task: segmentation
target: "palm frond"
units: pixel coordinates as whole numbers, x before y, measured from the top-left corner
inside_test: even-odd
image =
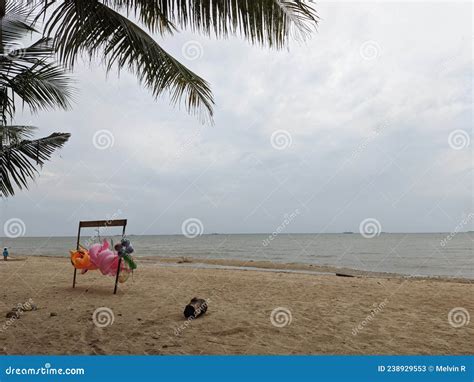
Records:
[[[19,98],[34,111],[40,108],[57,107],[68,108],[72,90],[68,87],[70,81],[63,68],[54,64],[49,60],[54,53],[52,42],[49,38],[42,38],[25,48],[21,42],[27,33],[34,32],[34,11],[39,5],[38,1],[28,0],[31,6],[26,6],[22,2],[8,1],[5,8],[5,1],[0,1],[0,48],[3,53],[0,58],[0,198],[14,195],[16,186],[20,189],[27,188],[27,182],[35,177],[38,166],[42,166],[46,160],[50,159],[55,150],[63,146],[71,135],[67,133],[54,133],[44,138],[32,140],[35,128],[31,126],[7,125],[7,119],[13,119],[15,112],[15,98]]]
[[[6,1],[5,16],[0,18],[0,43],[4,52],[8,51],[8,46],[22,39],[29,33],[35,32],[34,23],[34,17],[33,13],[36,8],[37,10],[37,4],[32,3],[27,5],[20,2]]]
[[[41,38],[30,45],[26,47],[21,47],[18,49],[13,49],[8,52],[8,57],[9,61],[33,63],[37,63],[40,61],[44,61],[54,56],[55,51],[52,39],[48,38]]]
[[[5,197],[14,195],[15,191],[15,186],[21,189],[28,188],[27,180],[34,179],[37,172],[37,166],[42,166],[45,161],[49,160],[54,151],[62,147],[68,140],[71,134],[65,133],[53,133],[47,137],[34,140],[25,140],[5,146],[0,146],[0,196]],[[33,127],[22,127],[31,131]],[[7,127],[13,133],[15,129],[10,129]]]
[[[78,55],[85,53],[91,56],[98,55],[104,55],[108,71],[117,63],[119,69],[126,68],[136,75],[141,83],[150,89],[156,98],[165,91],[170,93],[171,103],[175,104],[183,100],[187,111],[191,113],[201,113],[204,109],[203,119],[212,118],[213,97],[207,82],[180,63],[163,49],[156,41],[137,25],[111,8],[94,0],[76,0],[74,1],[65,1],[56,8],[47,24],[47,35],[53,37],[61,60],[69,65],[73,65]]]
[[[8,89],[3,83],[0,87],[0,125],[5,125],[9,119],[12,120],[15,112],[15,105],[14,98],[10,96]],[[0,74],[2,71],[0,67]]]
[[[300,1],[296,1],[278,0],[278,2],[286,20],[285,25],[286,25],[286,29],[285,33],[295,40],[305,40],[317,26],[318,21],[318,17],[314,8],[309,4],[305,4]]]
[[[0,149],[7,146],[7,145],[16,144],[24,140],[32,138],[36,129],[36,128],[32,126],[18,125],[6,125],[0,127]]]
[[[119,11],[125,11],[128,17],[130,13],[152,33],[158,32],[162,35],[167,34],[172,34],[176,29],[172,22],[166,17],[166,6],[163,11],[160,1],[140,0],[102,0],[102,3]]]
[[[62,108],[68,108],[73,95],[70,86],[70,80],[63,67],[54,64],[49,61],[56,53],[51,39],[44,37],[25,47],[22,42],[25,35],[36,31],[34,27],[36,14],[42,10],[38,7],[43,6],[43,0],[27,0],[27,3],[11,1],[6,1],[5,15],[0,18],[0,48],[4,52],[0,57],[0,122],[5,126],[13,118],[16,107],[15,102],[16,98],[29,106],[31,111],[35,112],[40,109],[57,107]]]
[[[29,67],[25,67],[11,78],[0,71],[0,83],[10,89],[15,94],[35,112],[40,109],[53,108],[58,107],[66,109],[70,106],[69,102],[72,96],[72,91],[69,86],[70,82],[69,77],[65,74],[63,69],[53,64],[39,62]]]
[[[153,30],[157,29],[162,33],[172,28],[159,28],[164,19],[172,25],[209,35],[212,33],[219,38],[237,34],[251,42],[272,47],[281,48],[287,45],[289,37],[305,38],[317,27],[318,17],[311,1],[298,0],[161,0],[102,0],[109,6],[133,12],[146,27]]]

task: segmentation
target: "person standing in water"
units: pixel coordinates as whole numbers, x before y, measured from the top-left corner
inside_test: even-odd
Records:
[[[7,261],[8,259],[9,254],[8,249],[6,246],[3,250],[3,255],[4,261]]]

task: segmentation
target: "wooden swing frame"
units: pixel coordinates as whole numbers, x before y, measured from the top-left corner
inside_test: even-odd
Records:
[[[76,250],[80,250],[80,244],[81,228],[95,228],[118,227],[123,227],[122,232],[122,237],[124,237],[127,223],[127,219],[120,219],[118,220],[106,220],[84,221],[80,221],[79,223],[77,239]],[[120,256],[119,259],[115,281],[114,291],[113,294],[116,294],[117,290],[118,282],[121,266],[122,259]],[[77,270],[74,266],[73,283],[72,287],[75,288],[76,282],[76,278]]]

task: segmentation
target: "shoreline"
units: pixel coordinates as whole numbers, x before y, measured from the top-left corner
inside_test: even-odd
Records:
[[[428,280],[434,280],[444,282],[451,282],[473,284],[474,278],[455,277],[447,275],[408,275],[400,273],[382,272],[369,271],[345,267],[336,267],[328,265],[317,265],[305,263],[294,262],[290,263],[265,261],[226,259],[202,259],[190,257],[171,257],[149,256],[136,256],[137,261],[149,264],[162,264],[166,267],[173,263],[177,267],[181,266],[188,268],[201,269],[205,268],[212,269],[223,269],[249,271],[257,271],[261,269],[277,273],[282,272],[308,274],[319,275],[317,274],[340,275],[354,277],[397,279]],[[53,258],[70,258],[66,256],[42,255],[19,255],[14,258],[20,259],[32,257]]]

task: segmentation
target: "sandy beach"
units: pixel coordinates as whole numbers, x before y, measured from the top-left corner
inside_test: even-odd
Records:
[[[461,308],[473,315],[474,309],[474,286],[471,281],[440,279],[412,279],[383,275],[364,275],[353,272],[356,277],[341,277],[334,274],[332,269],[311,266],[311,270],[328,274],[312,274],[226,269],[203,269],[194,267],[190,259],[179,265],[176,259],[166,261],[166,266],[149,259],[139,260],[139,268],[126,283],[121,284],[117,295],[113,295],[113,279],[96,271],[78,276],[76,289],[71,288],[73,269],[68,258],[24,257],[0,263],[0,277],[2,326],[0,330],[0,354],[472,354],[474,350],[474,321],[455,328],[448,318],[449,312]],[[187,322],[182,315],[184,307],[194,295],[209,300],[209,310],[204,316]],[[28,301],[36,305],[37,310],[23,312],[18,320],[5,317],[15,305]],[[97,308],[105,308],[112,314],[107,326],[99,327],[92,318]],[[254,267],[270,269],[272,264],[251,263]],[[213,261],[222,265],[239,266],[238,262]],[[310,267],[293,265],[286,268],[307,271]]]

